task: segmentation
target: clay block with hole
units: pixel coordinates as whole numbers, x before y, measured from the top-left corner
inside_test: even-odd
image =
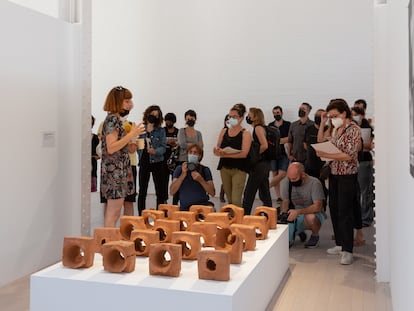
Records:
[[[155,222],[153,230],[159,232],[159,238],[160,242],[164,243],[167,242],[171,242],[172,233],[176,231],[180,231],[180,221],[176,220],[160,219],[156,219]]]
[[[88,268],[93,265],[95,250],[95,242],[94,238],[90,237],[64,237],[63,249],[62,254],[62,264],[67,267],[76,269],[81,268]]]
[[[192,226],[191,231],[200,233],[204,241],[204,243],[202,243],[204,247],[214,247],[216,243],[217,224],[213,222],[195,222]]]
[[[245,215],[243,219],[243,224],[254,226],[256,229],[256,239],[261,240],[266,239],[268,234],[268,229],[269,231],[267,220],[265,216],[261,216]]]
[[[230,220],[230,224],[237,223],[241,224],[243,221],[244,213],[244,209],[235,205],[231,204],[229,204],[224,206],[223,206],[220,211],[221,212],[225,212],[229,213]]]
[[[154,225],[156,219],[164,219],[165,217],[165,215],[163,211],[156,210],[150,209],[152,210],[143,210],[142,212],[142,216],[144,219],[147,229],[153,229]]]
[[[225,250],[229,251],[230,255],[230,260],[232,264],[239,264],[242,262],[243,244],[243,239],[240,233],[236,233],[232,234],[229,228],[223,228],[217,230],[216,247],[215,245],[216,250]]]
[[[158,209],[159,210],[164,212],[164,214],[165,218],[170,219],[172,219],[171,215],[172,217],[173,212],[179,211],[179,207],[178,205],[168,204],[159,204]]]
[[[255,208],[254,213],[255,216],[265,216],[267,220],[269,229],[276,229],[277,223],[277,209],[272,207],[260,206]]]
[[[157,231],[147,229],[141,230],[143,229],[139,229],[132,231],[130,241],[134,243],[135,253],[136,256],[147,256],[149,255],[150,245],[155,243],[159,243],[160,242],[159,237],[159,232]]]
[[[198,275],[199,279],[213,280],[222,281],[230,281],[230,252],[223,250],[205,250],[199,252],[198,259]]]
[[[182,259],[189,260],[196,260],[198,253],[201,249],[201,244],[200,240],[201,234],[194,232],[178,231],[180,232],[173,232],[171,242],[175,244],[178,244],[182,246]]]
[[[104,270],[114,273],[131,272],[135,270],[135,266],[136,258],[135,254],[134,243],[129,241],[115,241],[113,242],[109,242],[104,244],[102,248],[103,250],[103,262]]]
[[[241,224],[232,224],[230,227],[231,232],[234,234],[240,234],[242,238],[243,242],[243,250],[246,251],[254,251],[256,248],[256,228],[253,226]]]
[[[181,245],[169,243],[155,243],[150,246],[149,263],[149,271],[150,275],[160,275],[165,276],[178,277],[180,273],[181,269],[182,255],[182,250]]]
[[[212,222],[216,223],[218,227],[225,228],[229,228],[230,224],[230,218],[229,213],[225,212],[227,213],[216,212],[218,213],[211,213],[207,214],[206,218],[204,219],[208,222]]]
[[[196,216],[194,212],[184,211],[176,211],[172,213],[171,219],[180,221],[180,231],[191,231],[191,227],[194,222],[196,222]]]
[[[214,208],[212,206],[198,205],[192,205],[189,210],[190,212],[194,212],[196,216],[196,221],[205,221],[207,214],[215,212]]]
[[[127,240],[130,240],[131,234],[132,231],[136,229],[146,229],[144,218],[140,216],[122,216],[120,219],[120,232],[123,238]]]
[[[94,230],[95,248],[95,252],[97,253],[101,253],[102,255],[102,247],[105,243],[114,241],[118,241],[122,239],[119,228],[111,228],[107,227],[109,228],[95,228]]]

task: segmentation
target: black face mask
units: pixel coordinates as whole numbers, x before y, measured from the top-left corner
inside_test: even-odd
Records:
[[[321,117],[319,116],[315,116],[314,122],[316,123],[314,124],[320,125],[321,123]]]
[[[282,118],[282,116],[278,114],[276,114],[275,113],[274,118],[276,121],[280,121]]]
[[[120,112],[120,116],[123,117],[127,116],[128,114],[129,116],[129,110],[122,110],[124,111]]]
[[[193,127],[195,124],[195,120],[191,120],[191,119],[187,121],[186,124],[191,127]]]
[[[301,109],[299,109],[298,114],[299,117],[305,117],[306,113],[306,111]]]
[[[246,121],[248,124],[252,124],[253,123],[252,119],[248,116],[246,116]]]
[[[158,122],[158,117],[157,117],[153,115],[149,115],[147,119],[148,122],[152,124],[154,124]]]
[[[166,124],[166,126],[169,130],[170,129],[174,127],[174,124],[168,124],[170,123]]]
[[[300,187],[302,184],[302,179],[298,179],[300,180],[294,181],[295,182],[290,181],[291,185],[295,187]]]

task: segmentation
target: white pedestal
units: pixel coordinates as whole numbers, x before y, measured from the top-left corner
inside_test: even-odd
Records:
[[[31,276],[30,293],[30,311],[75,311],[86,310],[90,311],[139,310],[203,310],[207,311],[236,310],[265,310],[284,276],[288,268],[289,249],[288,244],[288,229],[286,225],[278,225],[277,230],[270,230],[268,238],[262,241],[257,241],[256,251],[244,252],[242,264],[236,265],[231,265],[230,282],[203,280],[198,279],[197,261],[182,261],[182,267],[180,277],[176,278],[149,275],[148,258],[137,257],[135,271],[131,273],[119,274],[109,273],[103,270],[101,254],[95,254],[94,266],[88,269],[69,269],[58,263],[36,273]]]

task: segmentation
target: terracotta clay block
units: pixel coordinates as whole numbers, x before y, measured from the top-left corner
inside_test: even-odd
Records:
[[[194,222],[196,222],[196,216],[194,212],[184,211],[176,211],[172,213],[171,219],[180,221],[180,231],[191,231],[191,227]]]
[[[172,219],[171,217],[174,211],[179,211],[179,207],[178,205],[168,204],[159,204],[158,209],[159,210],[164,212],[164,217],[168,219]]]
[[[94,238],[90,237],[64,237],[62,256],[62,264],[66,267],[77,269],[80,268],[88,268],[93,265],[95,250],[95,242]]]
[[[230,262],[233,264],[239,264],[242,262],[243,244],[243,239],[240,233],[236,233],[232,234],[229,228],[223,228],[217,230],[216,247],[215,245],[216,250],[225,250],[229,251],[230,255]]]
[[[182,253],[182,248],[179,244],[165,243],[155,243],[150,246],[149,263],[149,271],[150,275],[160,275],[165,276],[178,277],[180,273],[181,269]]]
[[[199,279],[213,280],[222,281],[230,281],[230,252],[223,250],[204,250],[199,252],[198,259],[198,275]]]
[[[198,205],[192,205],[189,210],[190,212],[194,212],[196,216],[196,221],[201,221],[199,222],[205,221],[207,214],[215,212],[214,208],[212,206]]]
[[[234,234],[240,234],[242,238],[243,242],[243,250],[246,251],[254,251],[256,248],[256,228],[253,226],[241,224],[232,224],[230,227],[231,232]]]
[[[134,271],[135,267],[136,258],[135,254],[134,243],[129,241],[115,241],[113,242],[109,242],[103,245],[103,262],[104,270],[114,273],[129,272]]]
[[[140,216],[122,216],[120,219],[120,232],[123,238],[127,240],[130,240],[131,234],[132,231],[136,229],[146,229],[146,226],[144,218]]]
[[[225,212],[227,213],[216,212],[218,213],[211,213],[207,214],[206,219],[204,219],[208,222],[212,222],[216,223],[218,227],[223,228],[229,228],[230,224],[230,218],[229,213]]]
[[[154,225],[156,219],[165,219],[165,215],[163,211],[156,210],[150,209],[152,210],[143,210],[142,213],[142,217],[144,218],[147,229],[153,229]]]
[[[241,224],[243,221],[244,213],[244,209],[235,205],[231,204],[230,204],[223,206],[220,211],[220,212],[229,213],[230,223],[230,224],[237,223]]]
[[[112,228],[106,227],[104,228],[95,228],[94,230],[95,248],[95,252],[97,253],[101,253],[102,255],[102,247],[105,243],[114,241],[118,241],[122,239],[119,228]]]
[[[255,216],[265,216],[267,220],[269,229],[276,229],[277,223],[277,209],[272,207],[260,206],[255,208],[254,213]]]
[[[216,243],[217,224],[213,222],[195,222],[192,226],[191,231],[200,233],[203,241],[202,243],[204,247],[214,247]]]
[[[200,240],[201,234],[194,232],[178,231],[180,232],[173,232],[171,242],[175,244],[178,244],[182,246],[182,258],[188,260],[196,260],[198,253],[201,249],[201,244]]]
[[[155,243],[159,243],[160,242],[159,237],[159,232],[157,231],[146,229],[143,230],[140,229],[132,231],[130,241],[134,243],[135,253],[136,256],[147,256],[149,255],[150,245]]]
[[[261,240],[265,239],[267,238],[269,227],[268,229],[268,224],[267,220],[265,216],[261,216],[246,215],[243,219],[243,224],[254,226],[256,229],[256,239]]]
[[[180,231],[180,221],[176,220],[160,219],[156,219],[155,222],[153,230],[159,232],[159,240],[164,243],[167,242],[171,242],[172,233],[176,231]]]

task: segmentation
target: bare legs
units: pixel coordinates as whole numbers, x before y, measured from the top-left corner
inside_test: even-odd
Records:
[[[108,199],[107,202],[104,215],[104,227],[115,227],[118,220],[120,216],[120,212],[124,202],[124,198],[119,198],[121,199]]]
[[[133,202],[129,202],[125,201],[124,204],[124,215],[127,216],[133,216],[134,214],[134,209]]]
[[[271,181],[270,182],[269,186],[274,188],[277,198],[280,198],[280,182],[286,175],[286,171],[282,170],[277,170],[279,171],[274,171],[272,172],[273,176]]]

